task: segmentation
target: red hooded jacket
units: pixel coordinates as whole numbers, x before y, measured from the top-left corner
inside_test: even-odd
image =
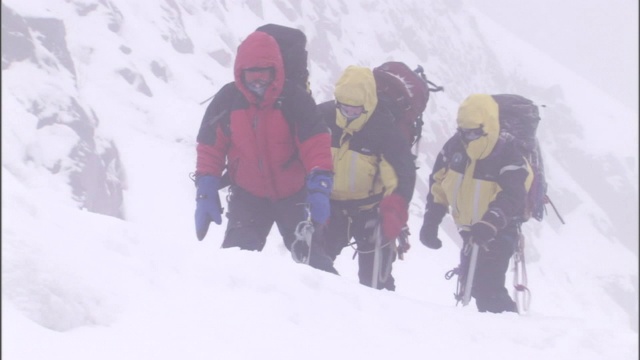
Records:
[[[306,175],[314,169],[333,171],[330,145],[330,137],[327,127],[319,118],[314,100],[306,90],[286,82],[281,54],[275,39],[264,32],[256,31],[248,36],[239,46],[234,68],[235,81],[224,86],[215,96],[209,105],[202,122],[198,136],[196,174],[220,176],[227,166],[232,183],[257,196],[276,200],[288,197],[299,191],[304,186]],[[262,100],[245,87],[242,81],[242,70],[254,67],[274,67],[275,79],[266,90]]]

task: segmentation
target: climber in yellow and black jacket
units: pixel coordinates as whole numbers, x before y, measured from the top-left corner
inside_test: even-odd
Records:
[[[500,132],[498,105],[489,94],[472,94],[459,107],[457,120],[458,130],[446,143],[438,155],[429,178],[429,190],[426,201],[426,211],[420,234],[420,241],[429,248],[438,249],[442,244],[438,237],[438,227],[445,214],[450,211],[465,244],[474,243],[480,246],[471,294],[479,311],[498,313],[505,311],[517,312],[516,304],[510,297],[505,287],[505,277],[510,259],[515,250],[520,232],[520,227],[526,203],[526,193],[532,179],[530,168],[509,134]],[[463,248],[461,255],[461,264],[466,255]]]
[[[319,105],[319,113],[331,130],[331,148],[333,159],[334,182],[331,197],[331,215],[324,236],[327,255],[335,259],[353,237],[357,245],[359,268],[359,279],[361,284],[380,289],[396,290],[390,264],[395,260],[395,241],[408,220],[408,205],[413,195],[416,173],[409,143],[397,127],[392,124],[393,118],[390,112],[378,102],[374,77],[372,71],[366,67],[348,66],[337,82],[334,93],[335,99]],[[386,276],[378,281],[373,280],[374,258],[373,231],[376,224],[380,225],[384,246],[389,257],[381,261],[386,270]]]

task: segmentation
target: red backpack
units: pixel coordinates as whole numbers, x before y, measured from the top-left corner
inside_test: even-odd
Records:
[[[390,110],[394,117],[396,122],[411,144],[415,144],[420,138],[423,124],[422,114],[426,108],[430,92],[444,91],[444,87],[438,86],[427,80],[422,67],[418,66],[416,70],[412,70],[406,63],[391,61],[383,64],[373,69],[377,89],[378,101],[382,103]]]

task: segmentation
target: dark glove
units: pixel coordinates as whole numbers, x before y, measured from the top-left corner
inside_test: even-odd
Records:
[[[506,218],[502,210],[496,207],[492,207],[484,215],[481,220],[471,226],[471,242],[477,244],[486,249],[489,242],[494,240],[498,230],[503,229],[507,224]]]
[[[446,212],[446,207],[439,205],[435,205],[428,209],[424,216],[423,224],[420,231],[420,240],[422,244],[431,249],[438,249],[442,247],[442,241],[438,237],[438,232],[439,226]]]
[[[330,214],[330,196],[333,185],[333,174],[328,171],[317,170],[311,172],[307,179],[306,185],[308,193],[306,202],[310,205],[310,213],[312,221],[320,224],[324,224],[328,221]]]
[[[471,234],[470,241],[475,244],[486,249],[490,241],[493,241],[496,235],[497,231],[496,227],[487,221],[482,220],[473,224],[470,229]]]
[[[400,235],[398,237],[398,242],[397,246],[398,258],[401,260],[405,259],[404,258],[404,253],[406,253],[410,250],[411,246],[409,242],[409,236],[411,235],[407,226],[405,226],[401,231]]]
[[[197,177],[196,182],[197,189],[195,218],[196,232],[198,240],[203,240],[207,233],[210,223],[213,222],[220,225],[222,221],[221,216],[222,210],[218,191],[220,184],[220,178],[216,176],[208,175]]]
[[[400,195],[393,193],[383,198],[379,208],[381,220],[381,228],[383,237],[386,242],[390,242],[395,240],[399,236],[402,229],[408,221],[408,202]]]
[[[425,222],[422,227],[420,231],[420,240],[422,244],[429,248],[434,249],[438,249],[442,247],[442,241],[438,237],[438,229],[439,225],[429,224]]]

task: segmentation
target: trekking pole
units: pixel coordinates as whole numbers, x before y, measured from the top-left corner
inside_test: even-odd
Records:
[[[559,213],[557,209],[551,200],[548,195],[545,195],[545,201],[549,203],[552,207],[557,216],[563,225],[565,223],[563,219]]]
[[[373,253],[373,263],[372,270],[371,287],[378,290],[378,284],[386,282],[391,272],[391,268],[393,257],[393,250],[389,243],[383,245],[382,242],[383,238],[379,219],[371,219],[366,227],[373,226],[373,233],[372,237],[374,246]],[[388,256],[385,256],[385,248],[388,248]]]
[[[469,266],[465,284],[462,296],[462,305],[465,306],[470,302],[473,283],[476,267],[479,248],[478,244],[472,244],[471,255],[469,261]]]
[[[381,234],[379,222],[375,225],[373,234],[374,242],[374,255],[372,273],[372,277],[371,288],[377,289],[378,282],[380,273],[380,266],[381,256],[380,249],[382,240],[381,238]]]
[[[312,238],[314,230],[314,226],[311,220],[310,205],[305,203],[305,208],[307,212],[307,219],[302,221],[296,226],[295,233],[295,239],[291,246],[291,252],[293,260],[298,263],[308,264],[310,259]]]
[[[520,233],[517,249],[514,255],[514,295],[519,315],[528,312],[531,298],[531,293],[527,286],[527,277],[524,253],[524,236]]]

